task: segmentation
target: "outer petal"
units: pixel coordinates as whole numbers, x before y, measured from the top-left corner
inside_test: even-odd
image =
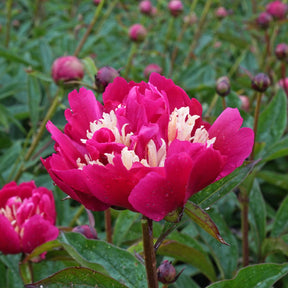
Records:
[[[0,214],[0,232],[1,230],[0,237],[0,251],[4,253],[5,254],[16,254],[21,252],[20,241],[18,235],[13,228],[11,224],[6,217]]]
[[[192,164],[192,158],[186,153],[174,154],[166,160],[165,167],[166,177],[162,176],[154,172],[150,173],[139,182],[132,191],[129,197],[129,201],[135,209],[144,215],[156,221],[160,221],[170,212],[184,205],[185,198],[185,194]]]
[[[34,215],[25,223],[23,227],[24,229],[24,233],[22,241],[23,251],[23,252],[27,253],[31,253],[34,249],[44,243],[49,241],[54,240],[58,237],[59,232],[58,228],[57,228],[48,221],[43,219],[40,215]]]
[[[86,139],[87,129],[89,131],[90,123],[102,117],[103,108],[101,104],[97,101],[92,91],[86,89],[82,87],[79,91],[79,93],[75,90],[68,94],[68,98],[70,105],[71,109],[66,109],[65,116],[68,122],[66,125],[64,130],[66,134],[76,141],[80,143],[80,139]]]
[[[217,180],[222,178],[230,173],[236,168],[242,165],[246,157],[248,157],[252,150],[254,142],[254,133],[252,129],[248,128],[240,128],[243,120],[240,115],[238,109],[234,108],[226,108],[221,114],[210,128],[208,131],[210,139],[216,136],[216,140],[213,146],[213,148],[220,151],[222,155],[227,157],[226,163],[221,174],[217,178]]]

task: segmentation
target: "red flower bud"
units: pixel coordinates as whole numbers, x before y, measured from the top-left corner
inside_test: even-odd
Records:
[[[109,83],[112,83],[115,78],[119,76],[120,76],[119,71],[109,66],[104,66],[98,70],[97,74],[95,77],[95,83],[97,87],[97,91],[102,93],[103,92],[104,92]]]
[[[162,68],[158,65],[153,63],[148,65],[147,65],[144,70],[144,75],[147,79],[153,71],[154,72],[161,74],[162,72]]]
[[[166,260],[164,260],[158,268],[157,271],[157,275],[158,279],[161,283],[166,284],[173,283],[175,280],[176,282],[176,271],[174,267],[170,261]]]
[[[131,40],[137,42],[141,42],[146,38],[147,32],[146,28],[143,25],[139,24],[133,24],[129,29],[129,36]]]
[[[73,228],[72,232],[74,232],[82,234],[87,238],[90,239],[98,239],[97,233],[95,229],[95,228],[92,227],[88,225],[84,225],[80,226],[77,226]]]
[[[287,10],[287,6],[286,4],[281,2],[282,1],[277,0],[270,3],[266,6],[266,12],[268,13],[276,19],[278,19],[280,20],[285,18],[286,16]]]
[[[275,54],[277,58],[277,59],[282,60],[286,60],[288,55],[288,45],[284,43],[281,43],[277,45],[275,50]]]
[[[262,73],[260,73],[256,75],[252,80],[251,86],[252,88],[253,89],[259,92],[265,92],[268,88],[270,86],[271,82],[269,78],[266,74]]]
[[[223,76],[218,79],[216,83],[216,90],[217,94],[223,97],[227,96],[230,92],[230,82],[228,78],[229,77]]]
[[[171,0],[168,5],[168,9],[169,9],[172,16],[176,17],[182,13],[183,11],[183,5],[181,1],[179,0]]]
[[[139,8],[140,12],[147,15],[151,15],[153,6],[152,5],[150,1],[148,0],[144,0],[139,3]]]
[[[56,83],[60,82],[64,82],[78,79],[82,79],[84,75],[84,69],[83,65],[79,59],[77,57],[73,56],[65,56],[58,58],[53,62],[52,69],[52,77]]]
[[[270,14],[266,12],[262,12],[258,17],[256,20],[257,25],[262,29],[264,29],[264,30],[268,28],[270,24],[271,21],[273,20],[271,15]]]

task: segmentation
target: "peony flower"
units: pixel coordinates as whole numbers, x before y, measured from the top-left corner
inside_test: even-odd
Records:
[[[52,69],[52,77],[56,83],[61,82],[69,81],[78,79],[82,79],[84,75],[84,69],[83,65],[79,59],[77,57],[73,56],[64,56],[58,58],[53,62]]]
[[[59,233],[58,229],[54,226],[56,218],[56,213],[53,195],[51,191],[43,187],[36,187],[33,181],[31,181],[18,185],[14,182],[6,184],[0,191],[0,251],[5,254],[16,254],[21,252],[30,253],[37,247],[48,241],[56,239]]]
[[[139,8],[140,12],[147,15],[151,15],[152,10],[153,8],[152,4],[150,0],[144,0],[139,3]]]
[[[95,76],[95,83],[97,87],[97,91],[101,92],[105,91],[106,88],[109,83],[113,82],[113,81],[116,77],[120,76],[119,71],[112,67],[108,66],[102,66],[104,67],[100,68]]]
[[[225,7],[221,7],[223,6],[220,7],[219,6],[215,12],[216,17],[219,19],[223,19],[227,17],[228,16],[228,12]]]
[[[143,42],[145,39],[147,35],[147,31],[145,27],[141,24],[133,24],[129,29],[129,36],[132,41],[139,42]]]
[[[162,220],[167,214],[184,205],[191,196],[210,184],[224,177],[241,165],[252,149],[254,138],[253,131],[249,128],[240,128],[242,119],[237,109],[228,108],[219,116],[212,126],[201,120],[202,106],[196,99],[190,99],[184,91],[170,80],[156,73],[151,73],[148,83],[143,82],[139,83],[129,82],[120,77],[115,78],[113,83],[109,84],[103,94],[104,106],[98,102],[92,92],[82,87],[79,92],[74,90],[67,96],[71,107],[64,112],[68,122],[63,133],[49,121],[46,127],[56,142],[55,147],[56,153],[42,161],[54,182],[66,193],[89,209],[97,211],[104,210],[111,206],[126,208],[140,213],[156,221]]]
[[[169,10],[171,15],[175,17],[179,16],[183,11],[183,6],[182,1],[178,0],[171,0],[168,4],[168,8]]]
[[[260,13],[256,20],[256,24],[262,29],[268,29],[270,24],[273,19],[271,15],[270,14],[266,12],[261,12],[263,13]]]
[[[276,19],[278,19],[280,20],[285,18],[287,13],[287,5],[284,3],[278,0],[271,2],[266,6],[266,12],[268,13]]]

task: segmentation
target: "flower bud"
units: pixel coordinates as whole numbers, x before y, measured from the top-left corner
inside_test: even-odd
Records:
[[[109,66],[105,66],[101,68],[100,68],[95,76],[95,83],[97,87],[97,91],[101,93],[104,92],[109,83],[112,83],[114,79],[120,75],[119,71]]]
[[[249,112],[250,104],[249,98],[248,97],[243,95],[240,95],[238,96],[241,101],[241,109],[247,112]]]
[[[147,31],[146,29],[143,25],[139,24],[133,24],[129,29],[129,36],[132,41],[139,42],[143,42],[147,35]]]
[[[253,89],[259,92],[265,92],[268,88],[270,86],[271,82],[269,78],[266,74],[262,73],[260,73],[256,75],[252,80],[251,86],[252,88]]]
[[[220,7],[216,10],[215,14],[217,18],[221,20],[227,17],[228,16],[228,12],[224,7]]]
[[[266,12],[270,14],[273,18],[280,20],[284,19],[286,16],[287,10],[287,6],[286,4],[281,2],[282,1],[277,0],[270,3],[266,6]]]
[[[93,4],[97,6],[103,1],[101,0],[93,0]]]
[[[82,79],[84,75],[84,69],[83,65],[79,59],[77,57],[73,56],[64,56],[59,58],[58,58],[53,62],[52,69],[52,77],[56,83],[69,81],[78,79]]]
[[[268,29],[269,26],[271,21],[273,20],[271,15],[270,14],[266,12],[262,12],[262,14],[261,12],[256,20],[256,23],[260,28],[266,30],[264,29]]]
[[[72,233],[73,232],[79,233],[85,236],[86,238],[91,239],[98,239],[97,233],[95,229],[95,228],[92,227],[88,225],[83,225],[81,226],[77,226],[72,229]]]
[[[286,60],[288,55],[288,45],[284,43],[281,43],[277,45],[275,50],[275,54],[278,60]]]
[[[216,91],[219,96],[223,97],[227,96],[230,92],[230,82],[228,78],[229,77],[223,76],[218,79],[216,83]]]
[[[158,279],[161,283],[166,284],[173,283],[175,280],[176,282],[176,271],[174,267],[170,261],[166,260],[164,260],[158,268],[157,271],[157,275]]]
[[[175,17],[179,16],[183,11],[183,6],[182,1],[178,0],[171,0],[168,5],[168,9],[169,9],[171,15]]]
[[[161,74],[162,72],[162,68],[158,65],[153,63],[148,65],[147,65],[144,70],[144,75],[147,79],[153,71],[154,72]]]
[[[144,0],[139,3],[139,8],[140,12],[147,15],[151,15],[153,6],[152,5],[150,1],[148,0]]]

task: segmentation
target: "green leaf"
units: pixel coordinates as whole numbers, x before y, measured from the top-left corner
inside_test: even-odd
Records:
[[[39,118],[39,108],[41,97],[41,92],[39,83],[37,79],[33,77],[29,77],[28,75],[28,103],[30,115],[30,117],[34,131],[36,130]]]
[[[212,282],[216,280],[216,276],[214,268],[212,263],[209,258],[207,254],[194,248],[178,242],[173,240],[165,240],[161,245],[157,251],[157,254],[165,256],[169,256],[174,258],[185,263],[188,263],[197,268]]]
[[[67,268],[60,271],[47,278],[32,284],[25,285],[25,288],[40,288],[46,285],[50,288],[63,287],[67,287],[73,285],[73,287],[83,287],[112,288],[126,288],[128,287],[118,282],[112,278],[103,274],[97,272],[87,268],[79,267],[70,267],[72,268]]]
[[[226,280],[209,285],[207,288],[253,288],[251,287],[271,288],[273,284],[287,274],[288,270],[288,264],[271,264],[266,263],[264,264],[253,265],[240,269],[234,279],[230,280]]]
[[[18,56],[16,53],[8,52],[9,51],[3,48],[0,48],[0,56],[10,61],[15,62],[16,62],[27,65],[28,66],[34,66],[38,64],[35,61],[27,60],[24,59],[23,56]]]
[[[94,78],[97,73],[97,66],[96,68],[94,60],[90,57],[85,57],[82,61],[84,65],[85,69],[87,72],[90,78],[94,81]]]
[[[85,267],[99,271],[99,265],[103,266],[109,273],[111,277],[131,288],[138,287],[146,287],[146,274],[144,266],[130,253],[122,249],[116,247],[103,241],[97,240],[89,240],[80,234],[78,233],[62,233],[59,239],[66,251],[79,263]]]
[[[278,93],[277,93],[269,104],[261,114],[260,113],[259,119],[256,140],[258,142],[263,142],[266,144],[264,150],[261,151],[259,153],[258,157],[263,155],[263,151],[269,149],[270,145],[274,143],[279,140],[283,133],[286,127],[287,115],[287,104],[286,95],[283,89],[279,89]]]
[[[238,245],[237,241],[235,237],[232,233],[230,227],[226,223],[217,209],[209,209],[208,212],[210,216],[217,225],[220,233],[230,245],[230,246],[225,245],[221,245],[211,236],[208,233],[202,229],[198,229],[202,239],[210,250],[210,252],[218,268],[220,273],[220,277],[224,279],[229,278],[233,276],[237,267],[239,255],[238,249]]]
[[[214,183],[192,196],[190,200],[198,205],[202,208],[207,208],[214,203],[220,199],[243,182],[254,166],[255,162],[248,164],[238,168],[230,174]]]
[[[287,230],[288,224],[288,220],[287,222],[288,216],[288,195],[282,202],[276,214],[274,222],[272,228],[271,233],[271,237],[276,237],[280,236],[283,232]]]
[[[216,225],[212,220],[210,216],[202,209],[191,201],[188,201],[185,206],[185,212],[188,216],[191,219],[214,238],[223,244],[229,245],[227,244],[223,238],[222,238]]]
[[[281,238],[266,238],[262,246],[262,254],[264,258],[265,259],[269,254],[277,252],[281,252],[282,253],[286,256],[288,256],[288,244]]]
[[[256,247],[260,248],[259,249],[258,253],[260,253],[261,246],[266,234],[265,228],[266,226],[266,209],[265,202],[264,200],[257,180],[254,180],[254,182],[251,191],[249,195],[249,222],[251,226],[253,232],[252,237],[255,241]]]
[[[116,220],[113,236],[113,243],[118,246],[124,242],[126,237],[130,230],[134,222],[139,218],[139,214],[128,210],[126,210],[120,212]]]
[[[288,137],[286,136],[277,142],[271,145],[267,150],[263,156],[264,156],[262,161],[265,162],[282,157],[287,156],[288,154]]]
[[[270,171],[262,171],[264,170],[257,172],[256,176],[269,183],[284,189],[287,190],[288,188],[288,179],[287,174],[283,174]]]

